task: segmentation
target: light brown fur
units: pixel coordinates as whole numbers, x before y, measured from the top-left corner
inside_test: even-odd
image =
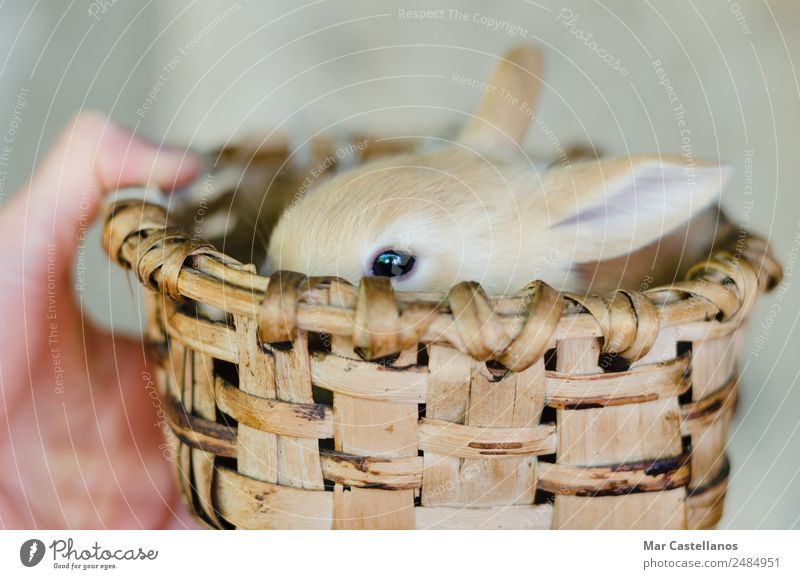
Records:
[[[639,156],[569,164],[541,171],[518,148],[529,116],[519,114],[522,108],[488,95],[458,141],[433,153],[400,155],[365,164],[325,181],[287,210],[271,236],[267,270],[296,270],[312,275],[338,275],[355,283],[368,272],[376,253],[388,248],[406,250],[416,257],[415,269],[407,276],[393,280],[398,289],[444,291],[461,280],[478,280],[490,294],[512,294],[532,279],[542,279],[559,289],[576,291],[612,289],[621,285],[634,288],[648,278],[663,280],[673,277],[681,265],[702,254],[719,232],[708,224],[716,221],[716,211],[708,209],[724,182],[727,172],[712,164],[692,163],[680,157]],[[538,64],[538,53],[526,47],[512,52],[493,75],[490,84],[503,83],[520,93],[520,103],[532,103],[538,88],[538,75],[529,70]],[[702,213],[705,222],[695,229],[687,252],[679,252],[691,218]]]

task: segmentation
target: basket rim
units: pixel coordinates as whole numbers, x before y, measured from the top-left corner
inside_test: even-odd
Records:
[[[378,359],[419,343],[449,345],[482,360],[497,360],[511,370],[522,370],[541,357],[558,339],[603,338],[604,350],[634,361],[648,352],[662,328],[678,327],[683,340],[728,334],[741,324],[759,295],[774,288],[781,281],[782,271],[765,240],[744,230],[732,246],[691,267],[685,281],[638,291],[622,290],[585,296],[557,291],[537,279],[514,295],[490,296],[475,282],[461,282],[445,293],[393,291],[388,278],[364,277],[358,287],[337,277],[309,278],[295,272],[277,272],[270,277],[258,275],[253,264],[244,264],[170,226],[165,208],[139,200],[125,200],[108,207],[103,223],[103,247],[112,260],[135,273],[143,285],[172,301],[193,301],[224,310],[227,314],[257,318],[261,342],[273,344],[292,341],[297,330],[352,337],[365,359]]]

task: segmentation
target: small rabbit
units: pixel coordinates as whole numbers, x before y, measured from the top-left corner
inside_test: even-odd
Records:
[[[563,291],[605,291],[620,287],[632,288],[672,281],[682,268],[700,260],[716,241],[731,231],[713,204],[730,172],[725,167],[704,163],[689,164],[679,156],[641,156],[567,163],[540,171],[519,148],[532,115],[541,61],[538,50],[521,46],[507,55],[493,74],[483,101],[457,141],[435,152],[397,155],[364,164],[324,181],[285,212],[270,237],[266,271],[293,270],[312,275],[336,275],[355,283],[364,275],[390,276],[396,289],[443,292],[461,280],[477,280],[489,294],[513,294],[531,280],[540,279]]]

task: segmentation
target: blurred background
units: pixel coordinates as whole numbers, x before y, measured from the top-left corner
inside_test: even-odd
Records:
[[[26,180],[63,125],[80,109],[100,109],[153,141],[203,151],[255,134],[286,133],[294,144],[319,131],[354,131],[374,135],[444,134],[462,122],[482,94],[455,79],[484,79],[505,50],[523,41],[538,44],[545,55],[545,78],[536,115],[541,121],[530,131],[527,146],[537,157],[556,158],[560,146],[590,145],[612,156],[643,152],[682,153],[731,165],[737,172],[724,192],[723,205],[732,219],[769,238],[787,274],[779,291],[761,299],[752,318],[742,360],[741,399],[730,448],[733,469],[722,528],[800,528],[799,336],[797,329],[800,294],[792,272],[800,250],[800,86],[795,59],[800,59],[800,4],[792,0],[720,0],[659,2],[615,0],[408,2],[293,2],[207,1],[158,3],[109,0],[34,3],[9,0],[0,5],[0,128],[10,149],[0,165],[0,206]],[[79,296],[92,317],[113,329],[140,334],[142,326],[131,283],[102,253],[96,224],[83,247],[86,282]]]

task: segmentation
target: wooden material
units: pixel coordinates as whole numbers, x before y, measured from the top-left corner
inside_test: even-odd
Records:
[[[337,279],[313,279],[283,271],[269,279],[255,275],[255,270],[168,226],[165,212],[159,207],[123,201],[106,216],[103,243],[111,258],[137,274],[147,289],[149,351],[170,434],[165,447],[174,461],[178,483],[193,514],[210,527],[344,529],[405,528],[709,528],[721,517],[729,467],[724,451],[737,394],[736,361],[742,326],[759,294],[777,285],[782,272],[762,240],[750,236],[694,268],[683,282],[642,292],[622,290],[606,296],[561,295],[539,281],[532,283],[517,295],[492,298],[475,283],[459,283],[447,295],[394,292],[386,279],[365,278],[357,288]],[[226,313],[218,322],[206,318],[198,303]]]

